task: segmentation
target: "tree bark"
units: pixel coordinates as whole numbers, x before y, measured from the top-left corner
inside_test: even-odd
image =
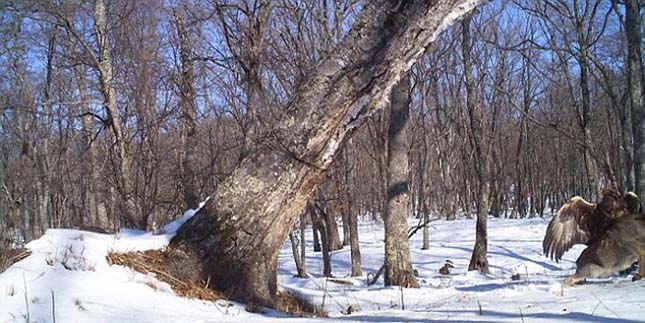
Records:
[[[322,180],[322,174],[329,166],[349,135],[372,113],[383,106],[393,87],[444,29],[480,2],[472,0],[416,1],[397,1],[376,0],[366,3],[349,33],[330,56],[322,60],[297,90],[287,106],[282,120],[271,133],[265,134],[263,144],[240,163],[232,175],[222,183],[197,215],[183,225],[170,244],[171,261],[177,265],[168,264],[168,268],[174,276],[184,280],[205,281],[210,278],[216,288],[226,292],[234,298],[260,305],[274,305],[277,285],[276,278],[277,256],[290,229],[314,190]]]
[[[387,166],[386,173],[386,193],[384,211],[385,241],[385,272],[384,281],[386,286],[394,285],[406,287],[419,287],[418,283],[412,269],[408,238],[408,225],[407,221],[410,211],[410,196],[408,178],[408,146],[405,135],[409,118],[410,92],[410,83],[409,76],[405,76],[392,90],[390,101],[389,125],[387,135],[385,158]]]

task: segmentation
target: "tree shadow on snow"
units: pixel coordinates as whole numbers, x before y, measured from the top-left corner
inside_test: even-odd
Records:
[[[475,314],[479,317],[484,318],[488,317],[507,320],[510,319],[510,321],[517,322],[532,318],[535,319],[544,319],[558,321],[566,320],[569,321],[615,323],[641,323],[644,321],[638,320],[608,317],[578,312],[571,312],[563,314],[555,313],[518,313],[511,313],[488,310],[481,310],[482,315],[478,315],[480,311],[474,310],[464,310],[460,311],[452,310],[433,310],[434,313],[456,314],[470,313]],[[485,322],[485,320],[478,320],[477,321]]]
[[[353,316],[341,317],[336,317],[332,319],[335,321],[364,322],[398,322],[415,323],[438,322],[463,323],[472,323],[476,321],[472,320],[460,320],[438,319],[410,319],[404,315],[398,316],[385,316],[351,315]],[[503,321],[495,320],[483,320],[477,319],[476,322],[489,323],[500,323]]]
[[[546,269],[554,271],[560,271],[564,269],[553,265],[543,261],[538,261],[519,254],[513,251],[506,247],[502,246],[496,246],[496,247],[505,251],[505,253],[497,252],[490,252],[488,253],[495,254],[510,257],[519,260],[536,264]]]
[[[513,281],[505,283],[493,283],[483,284],[468,286],[456,286],[455,289],[460,291],[471,292],[486,292],[493,291],[499,289],[505,289],[511,286],[521,286],[526,285],[526,281]],[[537,281],[531,280],[529,284],[536,285],[543,285],[547,286],[551,283],[547,281]]]

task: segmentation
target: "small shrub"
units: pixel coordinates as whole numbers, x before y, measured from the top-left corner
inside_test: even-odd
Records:
[[[15,288],[12,283],[12,285],[7,286],[6,292],[7,290],[7,296],[13,297],[16,293]]]
[[[80,311],[85,311],[87,310],[83,305],[80,299],[76,298],[74,299],[74,303]]]

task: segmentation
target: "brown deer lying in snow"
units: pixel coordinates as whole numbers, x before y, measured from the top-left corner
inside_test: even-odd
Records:
[[[640,272],[633,278],[636,280],[645,277],[645,214],[641,213],[640,202],[637,195],[630,192],[624,195],[620,194],[616,189],[610,187],[603,190],[602,200],[597,204],[589,203],[579,197],[575,197],[564,204],[549,224],[543,243],[544,253],[557,261],[561,260],[563,254],[575,244],[585,244],[589,246],[582,253],[576,261],[577,267],[575,274],[565,279],[564,286],[570,286],[587,278],[604,278],[630,267],[640,257]]]

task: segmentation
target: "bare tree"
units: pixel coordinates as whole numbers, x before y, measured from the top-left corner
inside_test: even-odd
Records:
[[[471,55],[471,46],[470,25],[471,17],[466,17],[462,23],[462,49],[464,65],[464,75],[466,86],[466,103],[469,126],[468,136],[474,151],[475,166],[478,183],[476,197],[477,220],[476,227],[476,239],[472,255],[469,266],[469,270],[477,270],[487,273],[488,269],[487,246],[487,226],[489,189],[488,172],[490,161],[485,145],[484,138],[484,121],[480,109],[477,108],[477,102],[473,77]]]
[[[384,201],[385,205],[383,214],[385,231],[385,273],[384,280],[386,286],[393,285],[408,287],[419,287],[412,269],[408,238],[408,226],[407,219],[410,213],[410,196],[408,180],[408,145],[405,139],[409,116],[410,96],[410,77],[405,75],[392,90],[389,107],[386,146],[384,150],[385,170],[386,178],[384,182],[385,192]]]
[[[186,208],[191,209],[197,208],[199,201],[198,193],[195,186],[196,176],[195,177],[197,140],[196,131],[196,104],[195,91],[193,87],[194,79],[194,62],[191,51],[193,46],[190,33],[186,28],[182,12],[178,8],[174,8],[173,13],[177,35],[179,42],[180,73],[181,75],[179,83],[181,119],[180,143],[182,152],[180,157],[182,170],[181,174],[183,189],[184,201]]]
[[[114,166],[114,172],[115,186],[119,194],[119,209],[126,225],[135,227],[146,228],[147,224],[136,220],[136,207],[134,203],[133,192],[130,177],[130,159],[128,152],[126,139],[120,117],[117,101],[117,96],[110,45],[108,40],[107,15],[104,0],[96,0],[94,4],[94,25],[97,47],[97,52],[91,51],[89,45],[79,38],[78,39],[93,58],[95,66],[99,73],[100,86],[110,126],[114,136],[111,159]],[[66,26],[73,32],[71,22],[66,22]]]
[[[351,251],[351,271],[350,276],[354,277],[362,275],[361,260],[358,232],[358,214],[353,212],[352,206],[354,201],[352,199],[350,177],[349,160],[348,151],[351,145],[351,139],[349,139],[349,145],[346,145],[343,151],[343,179],[346,209],[344,210],[347,214],[347,219],[346,224],[349,228],[344,228],[344,233],[346,230],[349,234],[349,243]]]
[[[306,212],[302,212],[304,213],[300,217],[300,223],[299,227],[300,237],[295,234],[296,230],[295,225],[291,232],[289,232],[289,239],[291,244],[293,256],[297,271],[297,277],[302,278],[308,278],[309,276],[306,270],[306,251],[305,244],[306,216]]]
[[[625,10],[625,33],[627,41],[627,55],[626,59],[627,73],[627,91],[629,104],[625,105],[625,121],[628,137],[630,134],[630,130],[633,129],[633,149],[635,181],[635,189],[637,194],[641,197],[645,189],[645,132],[642,127],[645,123],[645,108],[643,100],[644,74],[644,70],[642,60],[642,48],[641,50],[642,36],[641,32],[642,24],[642,20],[640,12],[640,1],[634,0],[629,0],[624,2]],[[628,156],[631,154],[630,145],[627,143],[626,148]],[[626,171],[628,175],[631,170],[629,167]],[[626,142],[630,143],[629,137]]]

